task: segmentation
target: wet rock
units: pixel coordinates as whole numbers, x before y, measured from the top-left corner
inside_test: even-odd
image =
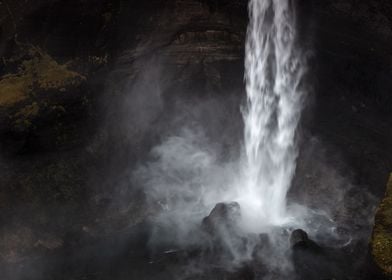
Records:
[[[259,234],[257,238],[257,243],[252,253],[252,257],[255,259],[259,259],[262,254],[264,253],[268,250],[270,250],[271,244],[269,235],[265,233],[261,233],[263,234]]]
[[[304,230],[300,229],[296,229],[291,233],[290,240],[290,244],[292,248],[299,247],[306,247],[309,245],[310,241],[307,234]]]
[[[307,233],[304,230],[300,229],[296,229],[291,233],[290,238],[290,244],[293,250],[296,251],[306,251],[312,254],[323,254],[323,248],[320,246],[315,242],[309,238]]]
[[[352,263],[346,263],[343,252],[341,249],[330,248],[321,246],[309,238],[308,234],[303,229],[296,229],[291,233],[290,240],[290,244],[292,248],[292,254],[294,267],[299,279],[342,279],[346,274],[348,270],[352,268]]]
[[[211,234],[215,234],[218,230],[224,228],[231,231],[237,227],[238,222],[241,217],[241,212],[240,205],[236,202],[230,202],[228,203],[218,203],[213,209],[208,216],[203,219],[202,224],[202,228],[207,232]]]
[[[240,205],[236,202],[231,202],[227,203],[218,203],[213,209],[209,215],[203,219],[201,227],[203,231],[207,234],[206,244],[210,244],[209,245],[206,251],[212,259],[220,258],[222,262],[234,260],[238,254],[244,254],[246,251],[248,240],[239,226],[239,222],[241,217],[241,212]]]

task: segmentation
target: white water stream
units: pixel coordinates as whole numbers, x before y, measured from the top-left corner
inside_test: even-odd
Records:
[[[243,114],[245,126],[245,143],[246,159],[244,165],[245,188],[240,199],[249,215],[253,215],[259,221],[266,225],[279,225],[288,222],[290,216],[286,209],[286,196],[291,184],[296,167],[297,149],[295,137],[301,113],[304,94],[300,89],[299,85],[305,70],[305,62],[296,42],[295,10],[291,0],[251,0],[249,4],[249,12],[250,20],[247,31],[245,69],[247,104]]]

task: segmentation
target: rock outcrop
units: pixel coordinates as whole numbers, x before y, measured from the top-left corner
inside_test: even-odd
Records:
[[[202,227],[209,233],[213,235],[218,235],[220,230],[230,231],[234,231],[240,221],[241,216],[241,212],[240,205],[236,202],[231,202],[229,203],[218,203],[213,209],[209,215],[203,219],[202,223]]]
[[[375,222],[374,226],[372,239],[371,243],[372,251],[373,258],[376,263],[387,276],[392,276],[392,173],[388,182],[385,196],[381,202],[377,211],[375,218]]]

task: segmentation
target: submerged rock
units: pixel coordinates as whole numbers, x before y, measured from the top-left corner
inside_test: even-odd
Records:
[[[382,200],[376,213],[371,243],[372,251],[372,255],[375,262],[382,271],[388,276],[392,276],[392,174],[391,174],[388,182],[385,196],[383,200]]]

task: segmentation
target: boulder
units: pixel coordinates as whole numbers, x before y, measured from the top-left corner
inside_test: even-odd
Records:
[[[304,230],[300,229],[296,229],[291,233],[290,240],[290,244],[292,248],[299,247],[306,247],[309,245],[310,241],[307,234]]]
[[[208,216],[203,219],[201,227],[206,234],[208,244],[210,244],[207,251],[209,252],[214,259],[217,257],[231,261],[235,258],[236,255],[245,253],[246,245],[248,241],[241,230],[239,224],[241,216],[241,212],[240,205],[236,202],[229,202],[227,203],[218,203],[213,209]]]
[[[231,231],[237,227],[238,222],[241,217],[241,212],[240,205],[236,202],[231,202],[227,203],[218,203],[213,209],[208,216],[203,219],[202,224],[202,228],[207,232],[213,235],[218,231],[224,228]]]
[[[291,233],[290,240],[290,244],[292,248],[292,255],[295,271],[299,279],[342,279],[345,270],[341,267],[345,265],[340,259],[340,255],[338,251],[334,251],[324,247],[319,246],[318,244],[310,239],[305,231],[301,229],[296,229]]]

